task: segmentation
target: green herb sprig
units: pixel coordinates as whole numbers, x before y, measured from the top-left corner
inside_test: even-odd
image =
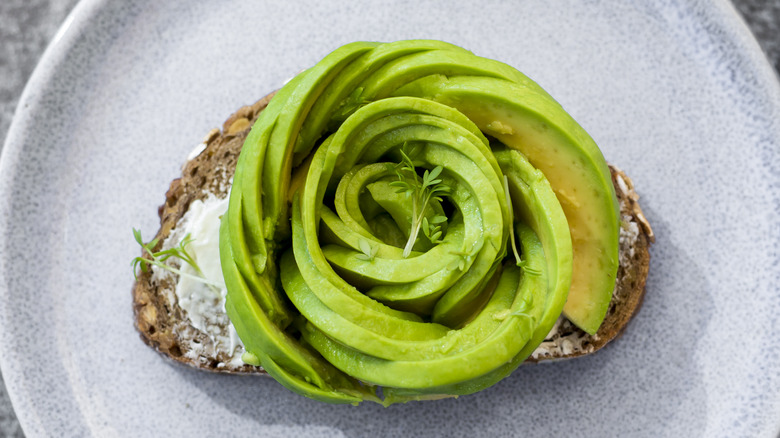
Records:
[[[137,280],[137,271],[140,266],[141,272],[148,272],[149,264],[169,271],[180,276],[186,277],[205,284],[214,292],[221,294],[220,286],[207,279],[200,268],[195,261],[191,254],[187,251],[186,246],[193,240],[188,233],[176,247],[165,250],[154,252],[153,249],[158,243],[160,239],[156,239],[144,244],[140,230],[133,228],[133,234],[136,241],[141,247],[143,251],[142,256],[135,257],[131,263],[134,275]],[[184,272],[170,265],[166,262],[170,257],[175,257],[190,265],[196,271],[197,275],[192,275]],[[150,258],[143,257],[147,254]]]
[[[361,254],[357,254],[356,257],[361,260],[370,262],[374,260],[377,253],[379,249],[379,246],[371,244],[368,240],[364,239],[360,239],[358,242],[359,247],[362,252]]]
[[[460,271],[464,271],[466,267],[471,261],[471,255],[469,251],[462,250],[464,251],[450,251],[451,254],[457,256],[447,267],[448,270],[453,271],[456,269]]]
[[[430,224],[426,216],[423,218],[422,229],[426,237],[434,244],[438,244],[444,242],[441,238],[442,235],[441,224],[447,221],[447,217],[442,215],[437,215],[431,219]]]
[[[437,216],[429,223],[426,219],[425,214],[432,199],[442,203],[442,196],[451,193],[451,187],[442,181],[439,177],[443,169],[442,166],[437,166],[430,170],[425,170],[421,179],[417,173],[415,165],[411,158],[401,149],[402,162],[395,166],[391,166],[398,179],[390,183],[391,187],[396,187],[396,193],[403,193],[412,201],[412,218],[408,240],[403,251],[403,257],[408,258],[418,237],[421,227],[425,226],[424,233],[431,238],[432,243],[438,243],[441,236],[441,224],[448,219],[444,216]]]

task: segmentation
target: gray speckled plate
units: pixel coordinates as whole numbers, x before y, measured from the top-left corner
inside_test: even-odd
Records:
[[[0,161],[0,365],[22,425],[29,436],[229,436],[250,434],[269,436],[473,436],[477,434],[543,436],[776,436],[780,428],[779,259],[780,86],[754,40],[726,0],[568,1],[483,2],[410,0],[363,3],[342,1],[265,2],[229,1],[184,2],[84,0],[75,10],[40,63],[23,96]],[[550,91],[597,140],[609,161],[618,164],[634,179],[657,235],[644,307],[622,338],[599,354],[570,362],[525,367],[490,390],[460,399],[383,408],[367,404],[359,407],[322,405],[290,393],[272,380],[209,375],[170,364],[141,343],[132,325],[129,260],[138,253],[130,228],[140,226],[147,236],[156,229],[156,208],[188,152],[235,109],[265,94],[342,43],[359,39],[388,40],[423,37],[448,40],[518,67]]]

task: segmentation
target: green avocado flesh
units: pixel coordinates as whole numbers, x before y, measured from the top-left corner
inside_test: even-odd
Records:
[[[416,40],[382,44],[361,42],[344,45],[286,84],[262,113],[247,137],[237,164],[228,211],[223,217],[220,233],[221,264],[227,287],[226,310],[246,348],[278,382],[296,393],[330,403],[356,403],[367,400],[385,404],[457,396],[479,391],[506,377],[538,347],[562,313],[584,330],[595,333],[604,317],[617,273],[618,206],[604,160],[595,144],[546,92],[517,70],[499,62],[478,57],[463,49],[440,41]]]

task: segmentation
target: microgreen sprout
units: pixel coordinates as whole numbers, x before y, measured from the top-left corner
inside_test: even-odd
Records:
[[[137,280],[137,270],[140,266],[141,272],[148,272],[149,264],[169,271],[180,276],[186,277],[205,284],[217,294],[221,293],[219,285],[208,280],[206,278],[202,271],[186,248],[189,243],[193,240],[188,233],[176,247],[165,250],[154,252],[153,249],[158,243],[160,239],[156,239],[144,244],[140,230],[133,229],[133,234],[137,243],[140,245],[143,251],[142,256],[136,257],[131,262],[134,274]],[[191,266],[198,275],[193,275],[183,272],[165,262],[172,257],[176,257]],[[145,258],[146,254],[151,258]]]
[[[447,221],[447,217],[442,215],[438,215],[433,217],[429,223],[427,217],[423,217],[422,229],[426,237],[434,244],[438,244],[444,242],[441,238],[442,235],[441,224]]]
[[[421,229],[425,225],[424,231],[429,237],[436,236],[434,240],[438,240],[441,236],[441,229],[440,224],[446,221],[446,216],[437,216],[429,223],[426,219],[425,214],[432,200],[442,202],[442,196],[450,193],[451,187],[442,181],[439,177],[443,169],[442,166],[436,166],[431,170],[425,169],[422,178],[418,175],[413,161],[402,149],[400,152],[403,160],[397,165],[391,167],[398,179],[389,184],[396,189],[396,193],[404,193],[412,203],[412,219],[410,229],[409,238],[403,252],[404,259],[409,256]]]
[[[372,245],[367,239],[361,239],[357,242],[362,254],[355,255],[358,259],[370,262],[374,260],[379,248],[377,245]]]
[[[457,269],[461,271],[465,270],[466,266],[471,262],[473,246],[468,248],[466,246],[466,242],[460,251],[450,251],[450,254],[458,256],[459,257],[454,259],[448,266],[448,270],[453,270]]]

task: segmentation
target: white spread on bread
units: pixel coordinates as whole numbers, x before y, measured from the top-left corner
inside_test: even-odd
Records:
[[[185,247],[200,268],[206,280],[217,285],[220,290],[218,292],[204,283],[185,276],[179,276],[176,282],[174,293],[179,306],[185,311],[189,326],[183,325],[176,328],[181,339],[192,339],[191,348],[185,355],[196,361],[203,357],[216,357],[219,351],[230,357],[229,365],[236,367],[244,365],[240,358],[244,351],[243,346],[225,311],[225,302],[226,290],[220,264],[219,253],[219,230],[220,218],[228,208],[228,198],[220,198],[211,193],[203,200],[196,200],[191,203],[186,213],[179,221],[163,244],[164,249],[175,247],[189,234],[193,240]],[[170,262],[178,264],[181,271],[197,277],[198,273],[188,263],[183,263],[172,257]],[[153,268],[152,281],[159,281],[165,276],[174,276],[168,271]],[[206,335],[211,343],[197,342],[198,337],[189,332],[194,329]]]

